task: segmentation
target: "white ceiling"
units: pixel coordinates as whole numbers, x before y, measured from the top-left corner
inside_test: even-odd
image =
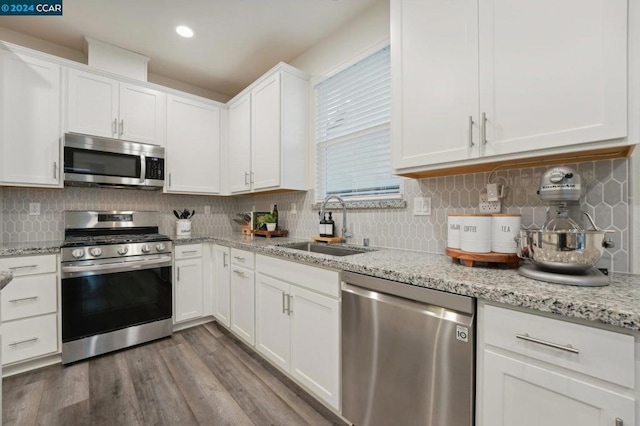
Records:
[[[42,16],[16,17],[0,16],[0,26],[76,50],[82,50],[85,35],[150,57],[149,72],[185,82],[231,96],[237,93],[278,62],[292,60],[375,4],[377,0],[136,0],[64,0],[62,17]],[[175,34],[175,27],[180,24],[189,26],[197,33],[192,39],[185,39]]]

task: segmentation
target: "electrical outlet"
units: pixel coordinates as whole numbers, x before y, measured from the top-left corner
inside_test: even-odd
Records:
[[[489,201],[488,195],[486,191],[481,191],[479,199],[479,212],[482,214],[486,214],[501,213],[501,202],[499,198],[497,201]]]
[[[297,213],[297,207],[296,203],[291,203],[291,207],[290,212],[291,215],[296,215]]]
[[[491,202],[499,201],[500,196],[499,198],[498,185],[495,183],[489,183],[491,184],[487,184],[487,189],[486,187],[488,201]]]
[[[29,203],[29,215],[40,215],[40,210],[41,204],[36,202],[37,203]]]
[[[414,199],[414,207],[413,212],[414,216],[427,216],[431,215],[431,197],[418,197]]]
[[[210,207],[209,205],[205,205],[204,208],[204,213],[208,215],[209,214],[211,213]]]

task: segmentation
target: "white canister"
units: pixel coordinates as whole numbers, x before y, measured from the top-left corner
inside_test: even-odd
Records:
[[[500,253],[517,253],[517,244],[515,239],[519,234],[521,222],[521,214],[492,214],[492,251]]]
[[[460,249],[461,245],[459,244],[461,243],[460,236],[462,223],[462,219],[464,215],[458,214],[449,214],[447,220],[447,247],[451,248]]]
[[[181,236],[190,236],[191,234],[191,220],[189,219],[178,219],[176,222],[176,236],[180,237]]]
[[[480,253],[486,253],[491,252],[492,244],[491,245],[492,219],[491,215],[468,215],[462,217],[461,236],[461,250],[469,252]]]

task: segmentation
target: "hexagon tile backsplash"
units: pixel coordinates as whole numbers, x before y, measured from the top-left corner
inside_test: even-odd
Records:
[[[159,192],[114,189],[68,188],[60,190],[0,187],[0,242],[41,241],[59,240],[63,238],[63,211],[68,210],[158,210],[161,214],[160,232],[174,235],[174,217],[171,210],[196,209],[193,225],[194,234],[220,235],[241,231],[232,219],[238,211],[269,210],[274,202],[278,204],[280,222],[292,237],[309,238],[318,233],[318,211],[311,208],[316,201],[312,191],[238,197],[219,197],[164,194]],[[349,209],[347,217],[349,230],[352,235],[351,242],[361,244],[364,238],[369,238],[372,246],[404,249],[443,254],[446,244],[446,222],[448,213],[476,213],[480,191],[486,184],[489,173],[471,174],[413,180],[404,179],[404,198],[407,202],[407,208],[389,209]],[[586,190],[580,208],[594,215],[596,223],[602,228],[616,230],[613,238],[617,247],[606,251],[599,265],[620,272],[629,272],[629,245],[631,208],[629,202],[629,161],[624,159],[568,164],[581,174]],[[522,214],[523,228],[541,227],[546,219],[546,208],[540,201],[536,193],[540,177],[547,167],[499,171],[492,175],[492,181],[506,185],[503,212]],[[432,214],[428,216],[413,216],[413,201],[414,197],[431,197]],[[29,202],[41,202],[41,214],[36,216],[29,215]],[[342,214],[337,210],[333,210],[337,229],[341,229]],[[205,205],[211,206],[211,214],[204,214]],[[296,204],[296,211],[292,211],[292,204]]]

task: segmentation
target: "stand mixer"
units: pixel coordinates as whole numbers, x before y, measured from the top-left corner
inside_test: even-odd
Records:
[[[583,286],[604,286],[609,284],[609,278],[595,267],[602,255],[605,248],[611,248],[615,244],[605,236],[615,231],[602,230],[597,227],[593,219],[588,213],[580,211],[579,202],[582,192],[581,176],[569,167],[560,166],[550,169],[541,176],[538,194],[543,202],[549,206],[546,222],[541,229],[521,231],[520,236],[516,238],[518,245],[518,256],[532,262],[523,264],[518,270],[520,275],[542,281],[560,284]],[[582,216],[587,217],[592,230],[586,230],[580,225]]]

